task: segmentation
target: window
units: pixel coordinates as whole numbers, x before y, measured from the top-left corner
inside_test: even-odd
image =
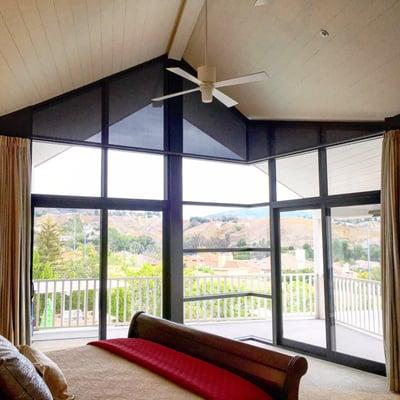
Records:
[[[132,316],[136,311],[145,311],[151,315],[162,316],[162,212],[137,211],[109,210],[108,215],[108,279],[107,286],[108,290],[107,297],[108,306],[107,315],[107,337],[127,337],[127,332]]]
[[[347,145],[338,146],[327,149],[328,177],[328,191],[330,195],[378,190],[380,190],[381,158],[382,138],[370,140]]]
[[[321,210],[295,210],[297,211],[281,212],[280,220],[281,238],[281,275],[283,326],[283,334],[285,338],[325,348],[326,344],[324,297],[324,282],[322,244]]]
[[[34,112],[33,117],[33,137],[45,137],[70,140],[94,142],[101,143],[101,87],[96,87],[85,91],[77,95],[72,95],[60,101]]]
[[[269,207],[233,208],[205,206],[184,206],[183,211],[184,237],[184,249],[213,248],[266,248],[270,246],[269,231]]]
[[[63,195],[88,196],[100,196],[101,192],[101,149],[85,146],[78,146],[61,144],[57,144],[34,141],[32,147],[32,193],[40,194]]]
[[[56,208],[35,208],[33,225],[34,229],[32,268],[34,291],[33,305],[34,327],[34,340],[42,340],[42,330],[57,328],[64,328],[63,338],[92,337],[98,337],[99,309],[98,305],[99,295],[99,263],[100,219],[98,210],[92,210]]]
[[[250,335],[272,341],[271,272],[269,225],[269,207],[254,205],[268,202],[268,162],[250,166],[241,164],[188,159],[183,159],[183,191],[184,201],[199,202],[199,205],[183,204],[184,274],[184,290],[185,302],[184,313],[185,323],[190,324],[197,329],[214,332],[231,338]],[[239,207],[218,206],[214,203],[241,203]]]
[[[185,323],[189,324],[198,329],[220,334],[224,336],[235,338],[246,335],[251,335],[270,340],[272,339],[272,316],[271,299],[263,295],[271,295],[271,270],[270,253],[261,251],[252,252],[241,251],[239,252],[208,252],[188,253],[184,255],[184,295],[189,301],[185,301]],[[221,298],[194,300],[200,296],[222,296]]]
[[[183,161],[183,197],[184,201],[210,202],[221,203],[254,204],[268,202],[269,198],[268,178],[266,166],[266,162],[261,164],[249,165],[185,158]]]
[[[384,363],[381,285],[381,258],[380,235],[380,205],[363,205],[332,208],[331,213],[333,284],[334,290],[335,322],[336,351],[379,362]]]
[[[141,199],[151,199],[158,200],[164,198],[164,156],[151,154],[113,150],[108,150],[108,196],[116,198]]]
[[[289,200],[312,197],[319,196],[319,178],[318,153],[316,152],[307,153],[283,158],[279,158],[276,160],[277,200]]]

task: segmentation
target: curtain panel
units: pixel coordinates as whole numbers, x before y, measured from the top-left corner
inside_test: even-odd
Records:
[[[381,217],[381,238],[382,260],[382,290],[383,324],[386,365],[389,388],[393,391],[400,392],[400,270],[400,242],[399,238],[400,230],[400,214],[399,210],[400,184],[400,130],[386,132],[383,140],[382,157]]]
[[[30,283],[31,221],[30,190],[30,171],[31,167],[30,140],[12,137],[0,136],[0,334],[16,344],[29,344],[31,335],[31,306]]]

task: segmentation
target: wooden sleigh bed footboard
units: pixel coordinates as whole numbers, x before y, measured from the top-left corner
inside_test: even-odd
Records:
[[[128,333],[128,338],[140,338],[152,341],[218,366],[236,374],[248,380],[277,400],[298,400],[300,379],[307,372],[307,362],[305,358],[300,356],[291,356],[274,351],[257,347],[237,341],[200,331],[163,319],[151,316],[143,312],[138,312],[133,316]]]

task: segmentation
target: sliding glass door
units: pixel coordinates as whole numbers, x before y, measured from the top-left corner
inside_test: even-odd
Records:
[[[308,209],[304,210],[280,211],[280,232],[281,242],[280,253],[281,275],[281,295],[283,330],[283,338],[324,348],[326,347],[325,306],[324,283],[324,275],[322,245],[321,211],[317,209]]]
[[[380,224],[380,206],[376,204],[372,205],[365,205],[337,207],[331,209],[331,234],[335,327],[334,325],[335,341],[335,350],[338,352],[369,360],[384,363],[382,312],[381,285],[381,271]]]

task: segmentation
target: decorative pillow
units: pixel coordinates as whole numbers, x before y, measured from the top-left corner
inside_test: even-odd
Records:
[[[68,393],[67,383],[64,374],[57,364],[48,357],[45,354],[38,350],[26,345],[23,345],[18,347],[22,354],[30,360],[44,380],[50,390],[54,400],[73,400],[74,396]]]
[[[52,400],[52,396],[44,381],[37,372],[30,361],[18,351],[18,349],[2,336],[0,336],[0,393],[6,398],[18,400]]]

